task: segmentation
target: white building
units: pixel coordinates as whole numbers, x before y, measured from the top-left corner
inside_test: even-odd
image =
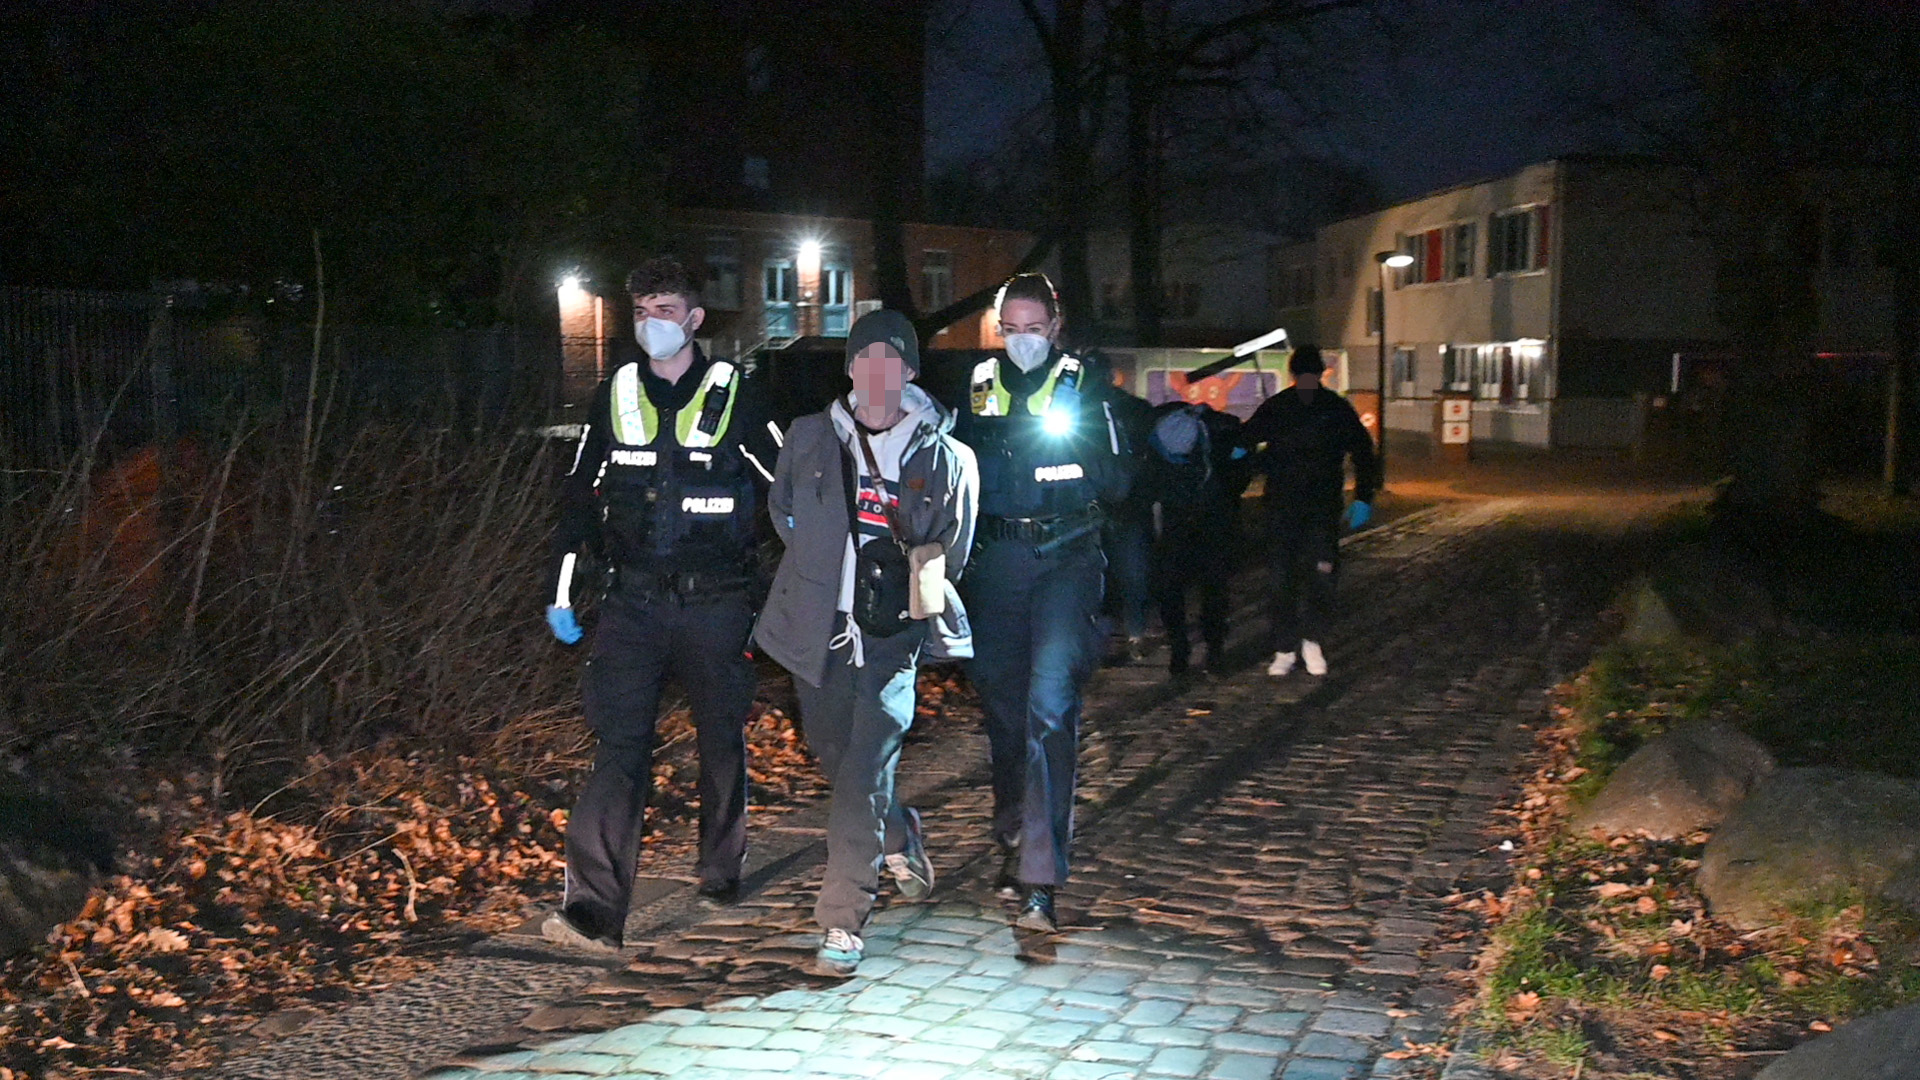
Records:
[[[1473,439],[1543,447],[1621,447],[1635,442],[1651,409],[1663,408],[1693,372],[1726,362],[1728,331],[1716,318],[1721,253],[1699,227],[1687,173],[1643,159],[1574,155],[1529,166],[1499,179],[1463,185],[1325,227],[1315,237],[1314,304],[1320,342],[1343,385],[1372,396],[1380,363],[1379,296],[1384,295],[1389,430],[1431,432],[1435,398],[1443,391],[1472,395]],[[1820,321],[1814,343],[1836,377],[1868,387],[1850,411],[1871,415],[1874,372],[1884,372],[1891,343],[1892,274],[1875,259],[1871,208],[1837,203],[1806,216],[1804,247],[1815,262]],[[1412,266],[1392,271],[1378,260],[1394,252],[1412,256]],[[1832,191],[1872,200],[1854,183],[1833,186]],[[1289,267],[1302,262],[1302,252],[1288,251]]]

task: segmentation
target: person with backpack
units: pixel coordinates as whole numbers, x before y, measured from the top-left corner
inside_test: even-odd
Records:
[[[1147,506],[1151,537],[1150,580],[1167,638],[1169,674],[1177,679],[1189,673],[1191,647],[1187,614],[1189,589],[1198,590],[1200,604],[1200,635],[1206,647],[1204,667],[1211,674],[1223,671],[1228,611],[1227,585],[1239,557],[1239,501],[1250,479],[1239,437],[1241,424],[1237,417],[1203,405],[1174,401],[1158,406],[1151,416],[1144,456],[1136,482],[1138,497]]]
[[[950,436],[955,416],[912,382],[920,367],[917,334],[905,315],[885,309],[864,315],[848,332],[847,354],[852,394],[794,422],[787,433],[768,501],[772,522],[786,547],[754,636],[767,655],[792,673],[806,739],[832,786],[825,874],[813,913],[823,935],[813,966],[821,975],[854,975],[863,955],[862,929],[877,899],[883,869],[906,899],[923,899],[934,886],[934,870],[925,850],[918,814],[896,798],[894,773],[915,712],[918,663],[971,657],[974,653],[967,617],[955,588],[971,550],[980,490],[973,451]]]

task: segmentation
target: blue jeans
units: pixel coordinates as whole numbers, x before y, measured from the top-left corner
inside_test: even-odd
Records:
[[[1097,621],[1102,600],[1105,558],[1090,536],[1040,556],[1031,543],[1014,540],[990,541],[976,550],[965,577],[968,610],[974,629],[975,656],[968,669],[982,702],[991,751],[995,837],[1001,844],[1018,844],[1021,882],[1036,885],[1058,885],[1068,876],[1082,687],[1098,661],[1100,645]]]

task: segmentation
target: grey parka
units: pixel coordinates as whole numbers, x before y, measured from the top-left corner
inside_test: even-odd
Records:
[[[841,578],[849,533],[849,506],[853,464],[836,430],[830,409],[795,419],[785,436],[768,499],[769,513],[786,548],[753,636],[765,653],[797,677],[817,687],[823,680],[842,585]],[[972,548],[978,501],[978,470],[972,451],[952,437],[953,415],[916,386],[907,386],[912,423],[918,423],[901,462],[897,513],[910,545],[941,543],[946,549],[946,612],[930,619],[922,662],[972,657],[971,627],[955,587]]]

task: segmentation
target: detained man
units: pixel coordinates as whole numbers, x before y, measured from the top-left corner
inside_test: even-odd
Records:
[[[917,667],[921,662],[971,657],[973,645],[956,587],[972,544],[979,484],[972,451],[949,436],[955,418],[914,383],[920,364],[916,331],[901,313],[883,310],[861,317],[848,334],[847,359],[853,392],[824,410],[795,420],[787,434],[768,504],[785,550],[755,636],[763,650],[792,673],[805,737],[832,786],[825,875],[813,914],[823,934],[814,970],[834,977],[854,974],[864,954],[862,931],[878,897],[883,871],[904,899],[928,896],[936,879],[922,839],[918,814],[896,798],[895,775],[904,739],[915,713]]]

